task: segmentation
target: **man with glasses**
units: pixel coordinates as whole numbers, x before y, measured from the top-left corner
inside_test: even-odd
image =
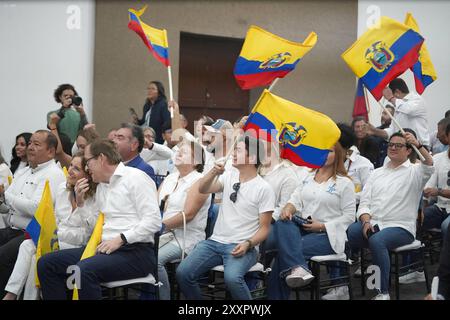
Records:
[[[107,140],[98,140],[87,146],[85,150],[86,165],[94,182],[98,183],[95,199],[96,205],[105,216],[102,232],[102,241],[97,248],[97,253],[92,257],[79,261],[86,247],[58,251],[51,253],[40,258],[37,268],[44,300],[59,300],[67,298],[66,280],[68,276],[67,267],[77,265],[79,269],[80,283],[78,292],[80,300],[99,300],[102,296],[101,283],[144,277],[151,273],[155,272],[157,263],[153,243],[155,233],[160,231],[162,224],[155,184],[145,173],[138,169],[124,166],[118,153],[113,143]],[[87,179],[78,185],[78,189],[85,189],[88,183]],[[77,199],[77,207],[83,207],[82,199]]]
[[[423,229],[428,230],[436,228],[441,228],[443,239],[445,239],[450,222],[450,149],[445,152],[439,153],[433,157],[435,171],[426,185],[424,191],[425,200],[424,205],[425,207],[428,203],[429,198],[433,197],[437,197],[437,201],[434,205],[428,206],[424,209]],[[447,139],[450,138],[450,124],[446,126],[445,134]]]
[[[349,226],[347,233],[349,244],[352,249],[370,248],[373,259],[373,264],[379,266],[381,273],[381,285],[374,300],[389,300],[389,281],[390,267],[389,250],[412,243],[415,238],[417,218],[420,198],[424,186],[434,171],[433,160],[426,148],[417,141],[412,133],[406,132],[404,136],[399,132],[392,134],[388,144],[388,154],[389,160],[384,166],[373,171],[366,184],[361,194],[359,209],[357,213],[358,221]],[[412,145],[416,146],[425,159],[421,164],[412,164],[408,158],[412,151]]]
[[[218,163],[199,181],[199,192],[204,193],[210,193],[223,192],[223,199],[213,233],[210,238],[199,243],[190,254],[180,265],[177,270],[177,279],[184,296],[188,299],[201,299],[202,297],[198,281],[205,272],[218,265],[224,265],[224,282],[233,299],[246,300],[251,299],[250,291],[243,277],[257,261],[257,252],[256,248],[268,235],[275,203],[275,196],[273,190],[257,172],[261,160],[259,150],[263,150],[261,143],[256,139],[249,136],[245,136],[240,138],[234,150],[232,164],[238,170],[225,170],[223,164]]]

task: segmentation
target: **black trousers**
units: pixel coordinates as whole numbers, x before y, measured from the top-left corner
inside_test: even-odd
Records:
[[[0,230],[0,296],[2,299],[5,294],[4,288],[6,287],[7,283],[12,272],[16,261],[20,245],[25,240],[25,236],[23,230],[16,230],[8,227]]]

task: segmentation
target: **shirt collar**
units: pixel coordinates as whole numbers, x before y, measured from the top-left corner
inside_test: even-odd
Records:
[[[128,161],[123,161],[124,165],[133,167],[133,166],[137,165],[140,161],[140,156],[139,154],[137,155],[132,159]]]
[[[412,166],[412,164],[408,158],[405,162],[404,162],[399,166],[395,168],[394,169],[391,165],[391,160],[388,161],[384,166],[385,168],[392,169],[396,170],[397,169],[401,167],[410,168],[408,167]]]
[[[31,173],[35,173],[40,171],[44,169],[45,168],[49,167],[50,165],[55,164],[55,161],[56,160],[52,159],[48,161],[40,164],[38,164],[36,168],[31,168]]]

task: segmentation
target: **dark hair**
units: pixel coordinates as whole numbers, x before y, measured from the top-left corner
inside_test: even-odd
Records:
[[[162,98],[166,100],[167,100],[165,93],[165,90],[163,84],[159,81],[151,81],[150,84],[154,84],[157,88],[158,92],[158,98]]]
[[[142,128],[134,124],[126,123],[122,123],[121,126],[121,128],[125,128],[130,129],[132,136],[138,140],[138,150],[139,154],[142,150],[144,145],[144,136]]]
[[[393,115],[395,111],[395,108],[391,105],[387,105],[386,104],[385,109],[389,109],[388,108],[392,110],[393,112],[390,113]]]
[[[210,117],[206,115],[203,115],[199,118],[203,120],[203,125],[210,126],[214,123],[214,120]]]
[[[72,90],[77,97],[78,95],[78,94],[73,85],[69,84],[60,84],[56,90],[55,88],[54,94],[54,98],[57,103],[61,103],[60,97],[62,94],[64,90]]]
[[[409,93],[409,90],[404,80],[400,78],[396,78],[389,83],[389,87],[392,91],[393,92],[398,89],[400,91],[405,94]]]
[[[17,155],[15,149],[15,145],[12,149],[12,158],[10,164],[11,164],[10,169],[13,174],[17,169],[21,161],[21,160]],[[26,146],[28,146],[28,144],[32,135],[32,134],[28,132],[24,132],[16,136],[16,143],[19,138],[24,138]]]
[[[169,119],[168,121],[164,122],[161,127],[163,135],[166,132],[164,131],[170,130],[172,129],[171,122]]]
[[[352,130],[354,130],[355,123],[359,121],[365,121],[363,122],[367,123],[367,121],[365,117],[361,116],[359,116],[355,117],[352,121],[351,126]]]
[[[356,140],[356,138],[355,134],[353,130],[349,125],[342,123],[338,123],[337,125],[341,132],[341,135],[339,139],[339,142],[344,149],[348,149],[355,144]]]
[[[34,133],[44,133],[47,135],[45,141],[47,145],[47,148],[54,148],[56,153],[56,151],[58,145],[58,141],[55,135],[50,132],[51,131],[45,130],[38,130]],[[71,154],[71,152],[68,153]]]
[[[438,126],[444,126],[445,129],[449,123],[450,125],[450,116],[449,118],[444,118],[442,119],[438,122]]]
[[[108,160],[109,165],[115,165],[120,163],[121,161],[121,157],[117,150],[115,145],[112,141],[105,139],[99,139],[89,144],[90,148],[90,151],[93,157],[97,157],[101,154],[105,155]]]
[[[414,163],[417,161],[418,157],[416,153],[415,152],[411,152],[408,157],[410,161],[410,162]],[[397,136],[398,137],[404,138],[406,141],[406,139],[400,131],[398,131],[391,135],[390,139],[389,137],[389,142],[390,142],[392,138]],[[415,132],[415,131],[409,128],[404,128],[403,131],[411,133],[417,140],[417,136]],[[407,150],[408,149],[412,149],[412,146],[408,143],[406,143]]]
[[[445,113],[445,118],[449,118],[450,116],[450,110],[447,110]]]
[[[85,200],[89,198],[92,198],[95,194],[98,183],[96,183],[90,179],[88,184],[89,186],[89,190],[85,193],[84,198]],[[80,151],[73,156],[72,160],[77,157],[81,158],[81,166],[82,170],[85,174],[89,174],[85,171],[86,165],[86,159],[84,156],[84,152]],[[67,189],[71,191],[74,189],[74,186],[68,186]]]
[[[264,147],[259,139],[256,138],[247,134],[244,134],[246,135],[240,137],[238,141],[239,142],[244,142],[246,151],[247,151],[248,156],[253,155],[254,147],[252,146],[256,146],[256,162],[255,167],[258,168],[261,164],[264,159],[263,160],[264,152]]]
[[[448,124],[445,131],[447,136],[449,135],[450,131],[450,124]]]

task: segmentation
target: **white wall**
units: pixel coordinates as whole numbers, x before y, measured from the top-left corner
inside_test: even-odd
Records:
[[[9,161],[15,137],[19,133],[26,131],[32,132],[46,127],[46,115],[49,110],[57,109],[58,105],[53,98],[53,92],[58,85],[64,83],[69,83],[73,84],[82,98],[88,115],[88,119],[92,119],[92,104],[95,4],[94,0],[74,1],[0,1],[0,8],[0,145],[3,156]]]
[[[366,0],[359,0],[358,7],[358,37],[367,30],[367,22],[377,9],[383,17],[383,15],[388,16],[403,23],[407,12],[411,12],[419,26],[421,35],[425,38],[425,43],[428,49],[437,74],[437,80],[427,87],[423,94],[424,99],[426,100],[428,115],[430,132],[436,130],[437,122],[444,117],[444,112],[450,108],[449,94],[450,82],[450,40],[448,24],[450,20],[450,1],[428,1],[424,0],[408,1],[404,0],[390,1]],[[380,108],[374,98],[369,93],[371,111],[369,117],[371,122],[375,124],[380,124]],[[411,71],[408,70],[401,76],[407,83],[410,90],[415,90],[414,79]]]

